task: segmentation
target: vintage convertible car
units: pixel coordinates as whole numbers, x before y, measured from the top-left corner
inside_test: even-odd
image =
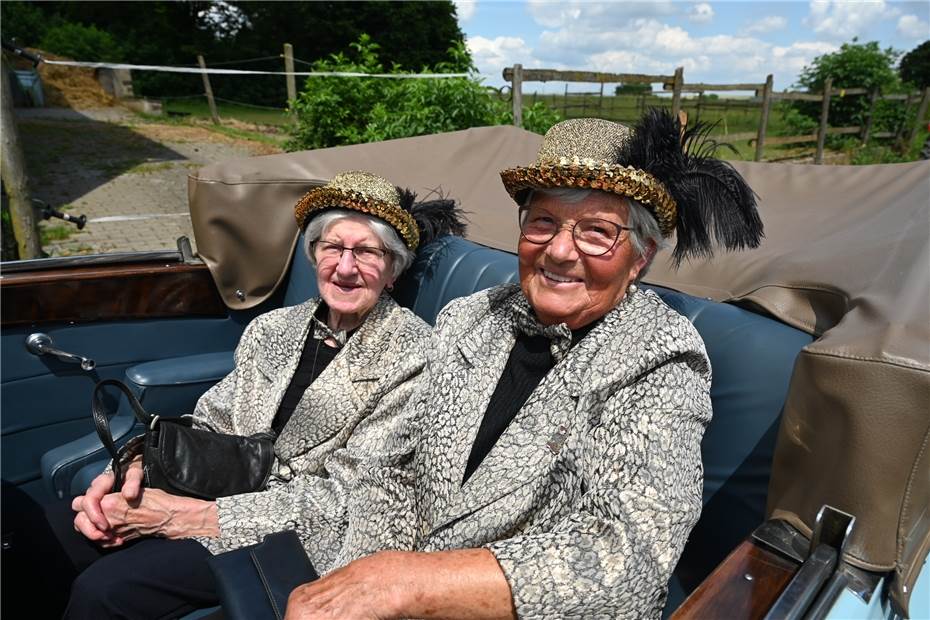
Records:
[[[704,511],[673,576],[666,615],[703,618],[855,618],[930,617],[930,569],[926,569],[930,530],[930,163],[849,167],[734,163],[758,193],[767,237],[760,249],[673,268],[660,255],[646,279],[671,306],[693,321],[705,340],[712,363],[714,417],[702,445],[705,469]],[[4,574],[15,568],[6,561],[29,551],[30,539],[18,534],[14,510],[25,510],[81,492],[105,464],[105,455],[92,429],[89,402],[94,381],[114,377],[128,381],[148,409],[166,415],[190,413],[198,396],[232,368],[232,351],[247,321],[262,311],[302,301],[316,292],[310,266],[301,255],[291,207],[304,192],[344,169],[370,169],[423,194],[435,189],[460,200],[470,215],[469,239],[443,238],[424,250],[394,295],[429,322],[450,299],[516,278],[516,213],[497,176],[499,169],[533,160],[541,137],[512,127],[492,127],[402,140],[240,160],[208,166],[189,177],[189,193],[198,257],[186,251],[27,261],[2,265],[2,475],[5,495],[3,536]],[[121,401],[112,429],[123,440],[136,432],[126,403]],[[4,582],[4,604],[15,592]]]

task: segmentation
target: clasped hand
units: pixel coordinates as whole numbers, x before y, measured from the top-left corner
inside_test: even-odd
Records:
[[[144,536],[156,536],[170,538],[180,538],[198,535],[213,536],[218,535],[218,523],[215,503],[191,498],[175,496],[158,489],[143,489],[141,459],[135,459],[127,469],[124,483],[120,492],[111,492],[115,476],[108,472],[96,477],[84,495],[76,497],[72,503],[72,508],[77,514],[74,521],[75,530],[104,547],[116,547],[130,540]]]

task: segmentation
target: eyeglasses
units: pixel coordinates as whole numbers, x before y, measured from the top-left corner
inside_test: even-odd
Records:
[[[340,260],[345,251],[350,251],[356,261],[360,264],[370,266],[379,266],[384,263],[385,258],[389,251],[382,248],[367,246],[362,246],[348,247],[328,241],[319,240],[314,243],[317,262],[325,260]]]
[[[611,221],[599,218],[582,218],[571,225],[572,237],[576,247],[582,253],[589,256],[600,256],[609,252],[619,243],[625,241],[631,228]],[[529,207],[522,207],[519,212],[521,236],[528,242],[541,245],[550,242],[566,225],[543,211],[534,211]]]

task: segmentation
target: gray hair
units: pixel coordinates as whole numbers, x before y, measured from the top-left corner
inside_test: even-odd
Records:
[[[610,195],[625,199],[628,205],[629,217],[628,225],[631,229],[629,233],[629,240],[635,252],[641,257],[647,257],[648,242],[652,241],[655,245],[657,251],[663,248],[665,244],[657,219],[642,204],[631,198],[610,193]],[[569,204],[578,204],[586,199],[597,190],[578,188],[551,188],[530,190],[523,201],[523,206],[529,206],[533,196],[537,193],[552,197]],[[638,275],[636,280],[641,280],[650,267],[654,253]]]
[[[343,219],[354,218],[363,220],[378,237],[393,257],[392,268],[394,279],[398,278],[413,262],[415,255],[403,242],[397,232],[389,225],[381,219],[356,211],[344,209],[331,209],[311,219],[305,231],[304,246],[304,252],[311,264],[316,268],[316,262],[311,245],[320,239],[325,232],[332,226]]]

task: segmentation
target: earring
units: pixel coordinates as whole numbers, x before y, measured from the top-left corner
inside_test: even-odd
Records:
[[[628,292],[629,294],[633,294],[637,291],[638,287],[634,283],[630,283],[628,287]]]

